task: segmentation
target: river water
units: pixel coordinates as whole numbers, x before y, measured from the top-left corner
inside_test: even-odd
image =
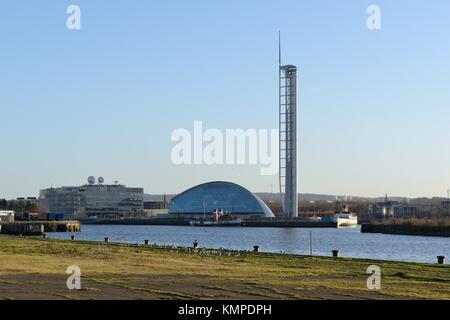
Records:
[[[439,254],[450,258],[450,238],[391,235],[364,233],[360,233],[360,227],[348,229],[320,228],[309,229],[289,228],[254,228],[232,227],[209,227],[171,226],[151,226],[139,225],[135,226],[121,225],[82,225],[82,232],[73,234],[77,239],[103,241],[106,236],[111,242],[134,243],[142,244],[146,239],[151,243],[182,246],[192,246],[193,241],[198,240],[200,247],[233,249],[242,250],[252,250],[255,245],[260,246],[260,251],[269,252],[281,252],[299,254],[310,254],[310,230],[312,234],[312,249],[314,255],[330,256],[332,250],[337,249],[340,256],[346,257],[435,263]],[[48,236],[53,238],[70,239],[71,233],[49,233]]]

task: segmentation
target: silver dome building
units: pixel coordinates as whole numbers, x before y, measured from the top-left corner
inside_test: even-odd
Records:
[[[223,181],[215,181],[198,185],[187,190],[172,198],[169,209],[169,214],[184,216],[189,216],[210,215],[216,210],[220,210],[231,215],[246,216],[274,217],[274,215],[268,206],[257,196],[245,188],[237,184]]]

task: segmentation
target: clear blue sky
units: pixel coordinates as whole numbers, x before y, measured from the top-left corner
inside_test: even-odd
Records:
[[[285,63],[297,64],[300,68],[299,139],[299,192],[306,192],[371,196],[390,195],[415,196],[445,195],[450,184],[450,1],[363,1],[297,1],[99,1],[74,0],[32,1],[3,0],[0,5],[0,198],[37,195],[39,189],[51,186],[83,184],[88,175],[104,176],[108,182],[116,180],[131,186],[143,186],[147,193],[177,193],[195,184],[211,180],[228,180],[240,183],[253,191],[270,191],[277,188],[277,176],[260,176],[258,166],[174,166],[170,160],[171,132],[177,128],[192,128],[194,120],[203,120],[206,128],[278,128],[277,31],[282,30]],[[366,8],[371,4],[380,5],[382,12],[382,29],[376,32],[366,29]],[[71,4],[80,5],[82,14],[82,30],[72,31],[66,29],[66,8]]]

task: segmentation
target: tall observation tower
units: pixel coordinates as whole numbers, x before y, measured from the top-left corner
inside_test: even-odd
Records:
[[[283,209],[285,217],[298,217],[297,173],[297,67],[293,65],[282,65],[281,58],[281,39],[279,35],[279,131],[279,144],[280,168],[279,172],[280,186],[280,191],[282,199]]]

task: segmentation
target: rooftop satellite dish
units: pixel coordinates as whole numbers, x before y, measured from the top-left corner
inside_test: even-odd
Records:
[[[97,181],[98,181],[99,184],[103,184],[104,182],[104,178],[102,177],[98,177]]]
[[[94,176],[89,176],[87,181],[89,181],[87,182],[91,185],[95,184],[96,179],[95,178]]]

